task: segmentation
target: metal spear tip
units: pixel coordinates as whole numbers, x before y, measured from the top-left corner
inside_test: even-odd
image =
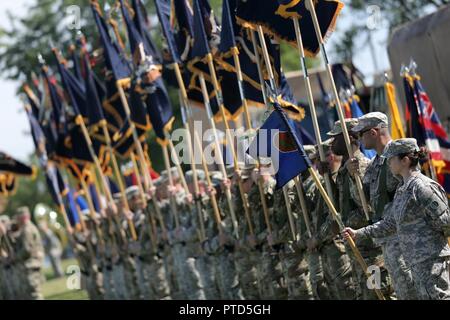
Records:
[[[389,76],[387,72],[384,72],[384,76],[383,74],[385,82],[388,82],[389,80]]]
[[[410,62],[409,69],[412,74],[416,74],[415,73],[417,67],[417,64],[413,59],[412,57],[410,60]]]
[[[407,65],[402,64],[401,67],[400,72],[400,76],[402,77],[408,73],[409,72],[409,68],[407,67],[405,66]]]
[[[44,65],[45,65],[45,61],[41,53],[38,53],[37,57],[39,64]]]

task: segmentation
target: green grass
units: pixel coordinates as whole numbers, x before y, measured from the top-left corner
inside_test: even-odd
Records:
[[[52,269],[50,268],[44,270],[44,274],[46,281],[43,285],[43,294],[45,299],[50,300],[84,300],[88,299],[87,291],[83,290],[76,290],[68,289],[66,284],[68,279],[67,275],[61,278],[54,278]],[[77,265],[77,261],[74,259],[70,259],[62,261],[63,269],[66,273],[67,267],[71,265]]]

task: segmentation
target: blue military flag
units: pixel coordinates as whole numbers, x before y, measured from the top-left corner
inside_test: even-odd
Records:
[[[132,8],[134,12],[134,16],[133,21],[137,30],[141,34],[144,46],[146,52],[154,58],[155,63],[159,64],[160,66],[162,62],[162,58],[160,54],[152,40],[149,33],[149,26],[148,15],[144,6],[141,0],[132,0]]]
[[[103,17],[97,0],[91,0],[91,6],[93,13],[95,22],[100,35],[100,38],[104,52],[103,55],[104,56],[107,69],[112,73],[115,80],[117,81],[127,79],[129,79],[131,74],[131,68],[123,52],[117,43],[113,41],[109,33],[108,25],[106,23]]]
[[[75,190],[71,189],[67,192],[66,199],[66,206],[68,210],[66,210],[67,212],[69,222],[72,227],[76,228],[80,225],[81,213],[78,209],[75,192]]]
[[[292,179],[309,168],[311,164],[309,159],[306,155],[301,140],[301,134],[294,120],[286,118],[291,128],[288,127],[277,109],[270,114],[270,115],[258,131],[256,136],[250,145],[247,151],[253,158],[264,157],[270,157],[275,173],[276,184],[277,188],[281,188]],[[292,138],[291,129],[296,136]],[[293,139],[297,139],[298,143]]]
[[[166,42],[169,55],[165,62],[170,64],[171,63],[181,63],[181,58],[179,54],[174,32],[172,30],[170,21],[171,9],[169,0],[154,0],[158,17],[164,37]]]
[[[296,35],[292,18],[298,19],[302,35],[303,44],[306,56],[315,56],[319,51],[319,43],[316,36],[311,15],[307,8],[305,1],[289,0],[239,0],[236,13],[238,23],[245,27],[255,29],[259,25],[264,29],[266,33],[275,37],[279,40],[285,41],[293,46],[297,47]],[[325,39],[334,31],[336,20],[343,6],[342,2],[331,0],[315,0],[314,3],[319,24],[322,35]]]

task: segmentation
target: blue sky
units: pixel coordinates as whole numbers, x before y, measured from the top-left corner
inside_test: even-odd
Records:
[[[17,88],[19,83],[7,81],[4,76],[0,73],[0,151],[4,151],[21,160],[26,160],[33,151],[34,147],[30,136],[26,134],[29,130],[28,122],[21,103],[15,94]],[[388,33],[386,28],[381,28],[374,33],[373,41],[380,70],[389,69],[389,63],[386,51],[386,41]],[[2,0],[0,3],[0,23],[3,27],[8,24],[6,17],[6,11],[9,10],[13,12],[17,15],[21,15],[25,14],[27,5],[33,4],[35,0]],[[365,75],[369,76],[374,73],[374,69],[368,44],[361,40],[358,44],[359,49],[354,59],[355,64]],[[338,27],[336,31],[332,36],[327,47],[331,48],[334,41],[337,41],[341,32],[345,30],[352,22],[355,17],[349,14],[348,10],[344,8],[341,16],[338,22]],[[331,55],[331,62],[333,62],[333,56]]]

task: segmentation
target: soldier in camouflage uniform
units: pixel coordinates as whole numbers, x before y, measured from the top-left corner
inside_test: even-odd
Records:
[[[324,272],[318,277],[325,282],[319,284],[317,293],[321,299],[328,299],[351,300],[356,298],[356,293],[354,280],[352,276],[352,268],[350,258],[346,252],[344,241],[338,234],[338,229],[333,230],[336,226],[329,211],[328,207],[314,182],[307,179],[306,181],[310,184],[307,190],[308,198],[313,200],[313,204],[308,205],[314,209],[311,212],[311,226],[312,238],[307,241],[308,248],[313,252],[321,256],[317,259],[322,264],[318,267],[312,266],[311,267]],[[328,172],[330,172],[331,186],[334,191],[332,195],[334,199],[338,199],[337,189],[335,184],[338,171],[341,165],[342,157],[335,155],[330,149],[331,140],[327,140],[322,144],[327,161],[325,165],[319,164],[321,171],[326,167]],[[314,158],[318,159],[317,152]]]
[[[250,234],[248,222],[245,213],[243,205],[243,200],[237,185],[236,176],[232,189],[233,201],[238,222],[240,239],[236,241],[236,248],[234,254],[235,264],[243,297],[248,300],[256,300],[261,298],[258,275],[258,271],[256,267],[259,262],[259,253],[255,248],[255,236]],[[251,164],[239,163],[240,173],[240,177],[246,197],[246,201],[249,201],[248,195],[254,184],[253,180],[251,176],[255,166]],[[249,202],[250,212],[250,224],[254,225],[254,212],[255,204]]]
[[[138,238],[136,242],[129,239],[128,249],[131,257],[134,263],[136,274],[136,278],[140,299],[148,300],[152,299],[151,288],[149,281],[146,275],[146,269],[141,260],[142,253],[141,240],[140,236],[144,231],[145,228],[149,228],[150,224],[147,220],[144,212],[146,203],[144,203],[147,199],[143,200],[138,186],[133,185],[126,189],[126,196],[131,212],[133,212],[133,217],[132,221]],[[127,223],[124,227],[128,228]]]
[[[17,264],[23,273],[23,299],[30,300],[39,300],[44,298],[41,291],[42,273],[41,275],[44,257],[44,250],[40,234],[36,226],[30,221],[30,213],[28,207],[22,207],[17,210],[17,217],[20,229],[20,233],[17,242],[17,248],[15,257]]]
[[[165,240],[159,224],[155,220],[156,227],[156,231],[153,235],[156,239],[156,247],[153,243],[150,234],[151,221],[148,221],[150,215],[154,215],[154,219],[157,220],[156,213],[153,202],[148,200],[146,210],[147,214],[143,223],[144,226],[141,230],[139,235],[140,249],[139,257],[140,265],[143,274],[142,277],[148,286],[149,291],[148,293],[144,291],[144,298],[147,298],[161,300],[167,300],[171,299],[169,285],[167,281],[166,270],[164,266],[163,253]]]
[[[305,215],[309,218],[311,235],[313,238],[310,237],[309,233],[305,232],[300,236],[298,243],[298,247],[302,249],[306,248],[305,256],[308,266],[310,277],[311,289],[315,300],[327,300],[331,299],[330,290],[325,279],[321,254],[318,249],[317,236],[320,230],[321,223],[318,218],[323,216],[325,214],[323,205],[314,181],[307,171],[302,176],[303,186],[308,213],[302,213],[302,217],[298,221],[299,225],[306,229]],[[305,146],[305,150],[312,161],[318,160],[315,147]]]
[[[12,265],[13,267],[14,246],[13,239],[11,238],[10,227],[11,226],[9,217],[5,215],[0,217],[0,285],[0,300],[11,300],[19,298],[18,293],[18,284],[15,280]]]
[[[105,293],[105,300],[114,300],[118,298],[114,281],[113,261],[117,259],[118,254],[117,241],[112,220],[113,213],[109,210],[105,211],[108,216],[102,219],[101,227],[100,229],[103,237],[104,243],[104,248],[99,247],[100,255],[100,270],[102,274],[103,278],[103,286]],[[121,194],[115,194],[114,197],[117,204],[120,200]]]
[[[218,234],[211,240],[217,248],[216,262],[218,266],[218,272],[215,277],[218,281],[222,299],[233,300],[244,300],[240,286],[238,273],[237,273],[234,260],[235,242],[233,226],[230,212],[226,196],[224,190],[230,186],[230,181],[229,179],[233,174],[234,167],[228,167],[227,170],[228,177],[223,177],[222,172],[212,172],[212,181],[218,191],[217,198],[219,205],[221,217],[221,226],[223,231],[222,235]],[[235,206],[233,209],[236,210]]]
[[[258,276],[258,281],[260,286],[262,299],[273,299],[275,295],[275,287],[278,287],[277,281],[279,280],[275,271],[275,264],[273,260],[271,244],[268,243],[271,239],[268,232],[266,223],[258,185],[258,181],[260,180],[263,187],[263,191],[269,212],[269,218],[273,210],[273,199],[276,182],[274,178],[269,174],[267,167],[262,167],[268,165],[268,163],[264,158],[264,163],[261,163],[262,171],[254,171],[252,179],[254,180],[254,184],[249,192],[248,197],[254,214],[255,248],[258,261],[256,265]]]
[[[90,216],[88,212],[87,214],[82,215],[86,222],[87,229],[85,233],[78,232],[68,236],[70,240],[79,264],[82,277],[82,283],[88,294],[90,300],[103,300],[105,297],[105,292],[103,286],[103,274],[99,271],[97,251],[99,247],[98,241],[95,229],[95,223]]]
[[[216,274],[218,270],[214,254],[209,246],[209,239],[213,239],[217,233],[217,227],[211,202],[211,190],[207,190],[205,183],[206,177],[204,171],[197,169],[197,175],[199,183],[199,188],[200,194],[196,196],[196,201],[200,202],[202,213],[202,217],[205,230],[205,239],[200,243],[200,247],[196,247],[196,267],[200,274],[204,290],[205,298],[208,300],[216,300],[220,299],[220,291],[218,283],[216,280]],[[189,170],[186,174],[186,179],[191,192],[194,194],[195,190],[193,184],[193,172]]]
[[[312,299],[312,292],[309,275],[308,266],[305,258],[304,249],[299,248],[297,241],[302,233],[305,231],[303,226],[299,221],[299,215],[301,211],[299,200],[294,181],[291,180],[285,187],[287,194],[290,207],[292,211],[293,226],[294,230],[292,231],[289,221],[286,201],[282,188],[276,191],[274,197],[274,214],[271,220],[274,227],[273,238],[273,247],[278,253],[281,264],[283,276],[283,281],[279,287],[276,299],[304,300],[308,300]],[[286,291],[284,293],[284,287],[286,287]]]
[[[334,154],[343,156],[342,165],[337,174],[336,182],[339,195],[337,201],[342,221],[345,226],[356,228],[364,227],[368,224],[364,212],[355,183],[354,176],[350,174],[347,168],[348,163],[355,160],[348,161],[349,159],[343,135],[340,121],[337,121],[332,131],[327,134],[333,138],[331,147]],[[381,285],[381,289],[385,297],[390,297],[392,292],[387,271],[383,265],[383,259],[380,247],[375,244],[371,239],[361,239],[355,243],[368,266],[374,266],[379,267],[381,283],[374,285]],[[355,259],[352,259],[355,278],[358,283],[357,288],[357,299],[370,300],[378,299],[374,288],[370,288],[367,282],[367,278],[365,272]],[[345,124],[350,135],[352,151],[359,164],[359,169],[358,174],[362,180],[369,161],[360,150],[360,147],[355,134],[350,131],[358,124],[358,119],[345,119]],[[353,253],[348,246],[347,251],[350,256],[354,257]],[[338,228],[330,228],[335,230],[338,235]]]
[[[396,140],[390,143],[383,155],[387,158],[392,174],[403,176],[403,185],[398,188],[396,192],[390,208],[383,219],[372,225],[356,230],[349,228],[344,229],[344,237],[351,236],[355,239],[370,237],[377,238],[382,238],[396,233],[398,237],[405,262],[411,267],[412,276],[419,299],[434,300],[441,299],[450,300],[450,294],[450,248],[447,241],[450,229],[450,211],[446,194],[442,187],[436,182],[420,173],[418,166],[419,160],[426,158],[426,153],[417,146],[417,140],[410,138]]]
[[[179,228],[171,231],[169,235],[173,243],[173,248],[176,252],[178,263],[176,274],[177,279],[183,293],[185,299],[196,300],[205,300],[205,295],[203,289],[203,285],[200,274],[196,266],[195,257],[198,253],[198,246],[200,239],[196,209],[193,205],[192,195],[187,191],[183,189],[178,179],[174,179],[174,187],[176,191],[176,202],[179,218]]]
[[[387,146],[391,141],[388,126],[388,120],[385,114],[378,112],[372,112],[358,118],[359,124],[353,128],[353,132],[358,133],[363,144],[366,149],[374,149],[378,152],[375,157],[369,164],[363,179],[364,188],[367,198],[370,202],[373,213],[371,217],[371,222],[376,222],[382,219],[386,211],[385,206],[392,201],[396,190],[400,183],[400,180],[394,176],[389,168],[386,160],[382,155]],[[403,300],[415,300],[417,297],[412,278],[410,267],[406,265],[397,236],[393,235],[384,239],[374,239],[375,243],[381,245],[384,259],[385,266],[389,272],[397,298]],[[347,167],[352,174],[359,168],[359,162],[355,161]]]
[[[132,211],[127,212],[125,207],[121,202],[118,207],[119,213],[119,224],[116,230],[118,239],[120,240],[120,244],[119,257],[120,255],[119,265],[123,271],[124,291],[125,299],[136,300],[140,298],[140,293],[138,281],[138,273],[136,263],[139,243],[133,239],[130,229],[128,221],[131,220],[133,224],[138,223],[139,228],[142,224],[143,214],[143,206],[142,199],[137,197],[138,190],[139,190],[137,186],[130,186],[126,191],[126,197],[130,200],[131,198],[136,196],[135,202],[133,202],[133,207],[130,206],[130,210],[136,210],[136,212]]]

